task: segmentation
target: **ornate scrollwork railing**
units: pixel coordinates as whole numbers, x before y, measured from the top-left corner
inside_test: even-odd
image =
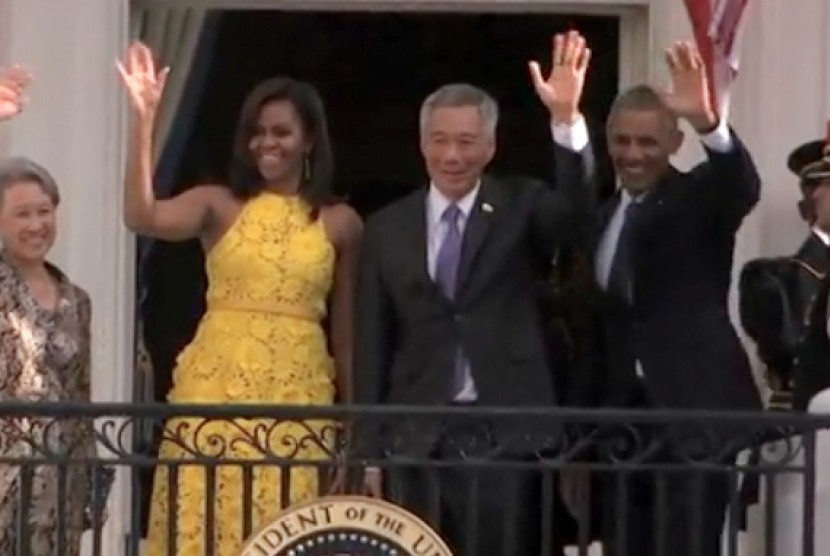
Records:
[[[642,412],[607,410],[470,408],[378,407],[304,407],[294,406],[107,404],[1,402],[0,407],[0,460],[28,459],[44,461],[71,458],[96,458],[114,463],[146,462],[148,456],[134,449],[136,432],[148,427],[178,449],[182,456],[201,460],[264,459],[275,462],[302,459],[304,454],[315,453],[315,460],[339,457],[355,463],[398,456],[413,457],[405,448],[414,437],[439,434],[449,427],[479,425],[492,431],[487,443],[470,450],[469,459],[498,461],[506,451],[520,453],[544,465],[565,468],[591,461],[593,465],[611,467],[644,465],[671,452],[678,465],[714,465],[743,450],[765,446],[753,465],[772,471],[802,466],[804,452],[820,429],[830,429],[830,417],[775,413]],[[371,425],[376,450],[371,457],[353,449],[364,425]],[[80,449],[92,435],[98,447],[97,456]]]

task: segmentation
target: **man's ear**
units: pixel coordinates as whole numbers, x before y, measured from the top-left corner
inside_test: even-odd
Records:
[[[684,138],[684,133],[680,129],[676,128],[671,131],[670,140],[669,146],[671,155],[675,155],[682,145]]]
[[[802,219],[809,224],[813,224],[815,217],[813,213],[812,204],[805,199],[801,199],[797,204],[798,211]]]

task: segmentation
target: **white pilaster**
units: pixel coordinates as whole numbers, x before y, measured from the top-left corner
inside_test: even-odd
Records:
[[[830,7],[825,0],[802,0],[796,8],[785,2],[764,2],[751,4],[743,49],[745,61],[736,91],[741,105],[735,114],[735,121],[749,131],[748,139],[765,181],[764,193],[760,208],[759,243],[763,254],[791,253],[804,237],[807,229],[798,217],[795,204],[799,196],[796,178],[786,169],[785,160],[792,148],[805,141],[824,137],[826,122],[830,114],[830,84],[826,56],[830,40]]]
[[[11,32],[3,38],[9,48],[2,58],[29,65],[35,75],[27,111],[8,125],[7,154],[26,155],[46,166],[57,178],[63,199],[59,212],[59,237],[52,258],[71,278],[91,294],[93,310],[93,358],[92,379],[94,399],[108,401],[129,400],[132,373],[133,285],[133,241],[119,221],[124,153],[124,107],[114,63],[127,44],[128,0],[0,0],[5,18],[3,29]],[[114,487],[102,554],[123,554],[123,537],[129,517],[128,483],[122,480]]]

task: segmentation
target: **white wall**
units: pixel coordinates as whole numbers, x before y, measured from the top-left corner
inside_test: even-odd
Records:
[[[64,200],[59,210],[59,235],[53,254],[54,261],[93,296],[94,322],[95,397],[107,400],[124,399],[128,391],[123,380],[114,380],[125,364],[120,352],[129,347],[131,302],[124,297],[130,294],[132,275],[132,243],[120,222],[123,156],[122,142],[123,120],[122,98],[114,63],[126,45],[126,0],[1,0],[12,33],[4,39],[10,44],[2,57],[29,66],[35,75],[28,108],[4,130],[9,140],[4,154],[26,155],[45,165],[56,177]]]

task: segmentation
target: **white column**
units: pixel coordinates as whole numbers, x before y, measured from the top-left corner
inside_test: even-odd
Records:
[[[93,310],[93,358],[92,379],[94,399],[108,401],[129,400],[132,373],[132,351],[134,259],[133,239],[119,222],[124,152],[124,105],[114,63],[127,44],[128,0],[0,0],[5,17],[3,28],[9,34],[3,38],[9,49],[2,58],[25,64],[35,73],[28,110],[9,125],[5,154],[26,155],[46,166],[56,176],[63,198],[59,211],[59,236],[52,259],[76,282],[91,294]],[[123,535],[127,529],[129,505],[127,474],[123,473],[110,501],[109,517],[103,554],[123,554]]]
[[[764,193],[760,209],[760,245],[762,254],[778,254],[791,253],[805,236],[806,228],[797,215],[795,204],[799,196],[796,178],[785,167],[786,156],[795,146],[808,140],[824,137],[826,121],[830,115],[830,80],[826,57],[830,41],[830,7],[825,0],[800,0],[796,10],[788,2],[757,2],[751,6],[744,44],[745,62],[736,92],[741,100],[741,109],[734,114],[736,122],[751,131],[749,139],[765,181]]]
[[[5,66],[12,62],[9,57],[9,49],[11,41],[10,37],[12,28],[10,24],[11,4],[9,0],[0,0],[0,66]],[[8,124],[0,124],[0,153],[6,154],[9,146],[9,134],[10,132]]]
[[[805,236],[808,228],[798,215],[796,203],[800,195],[797,179],[786,167],[786,157],[794,147],[806,141],[824,137],[826,122],[830,114],[830,77],[826,59],[830,38],[830,7],[825,0],[799,0],[797,8],[789,2],[751,2],[743,49],[741,76],[736,91],[740,104],[735,113],[736,124],[746,129],[747,142],[755,157],[764,181],[764,189],[760,205],[756,211],[757,256],[792,254]],[[763,554],[762,508],[757,508],[749,528],[757,533],[752,536],[752,554]],[[785,517],[787,500],[783,498],[786,478],[782,478],[778,487],[778,521]],[[776,536],[786,538],[787,530],[778,522]]]

